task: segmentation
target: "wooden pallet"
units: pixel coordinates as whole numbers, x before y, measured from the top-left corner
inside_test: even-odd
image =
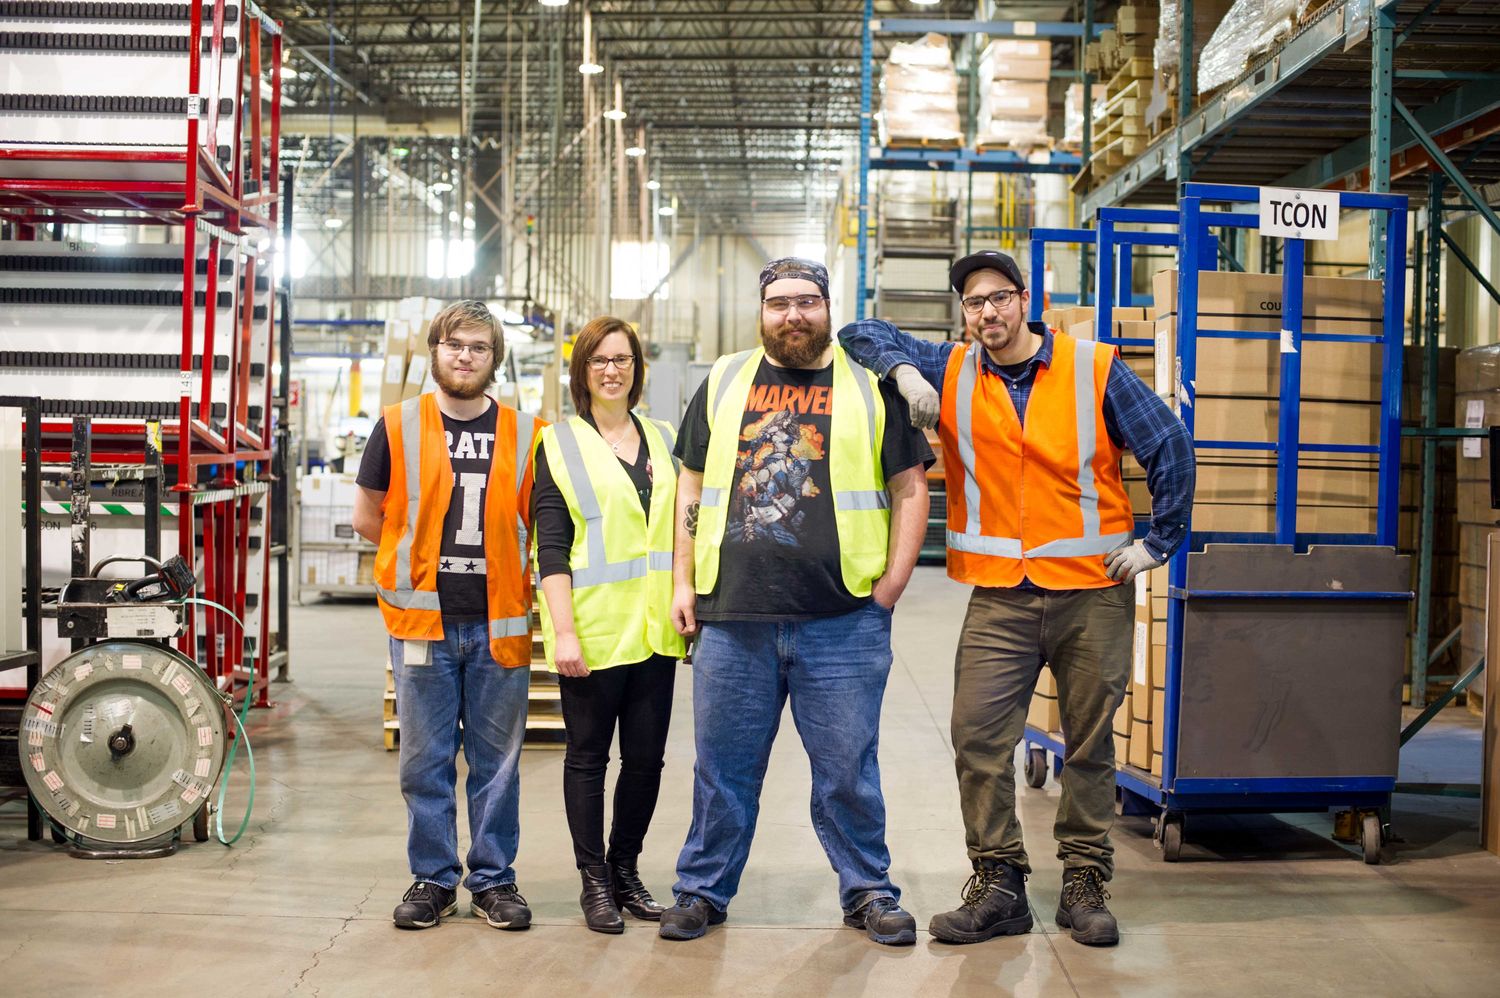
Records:
[[[918,137],[891,137],[886,142],[887,148],[906,149],[958,149],[962,144],[962,138],[946,138],[942,139]]]

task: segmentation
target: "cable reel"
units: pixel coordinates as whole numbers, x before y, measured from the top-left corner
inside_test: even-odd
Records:
[[[23,775],[34,798],[61,831],[74,840],[74,853],[85,856],[166,855],[175,850],[183,824],[206,820],[208,799],[221,774],[227,749],[223,698],[194,661],[165,645],[125,640],[108,640],[80,649],[50,670],[38,683],[24,707],[20,735]]]

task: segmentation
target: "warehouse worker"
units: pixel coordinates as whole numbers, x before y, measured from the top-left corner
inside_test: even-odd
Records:
[[[462,870],[457,851],[455,781],[460,740],[468,766],[467,789],[471,845],[467,857],[471,911],[498,929],[526,929],[532,916],[515,883],[514,861],[519,839],[519,764],[527,704],[531,655],[529,563],[527,537],[531,480],[529,457],[539,428],[533,417],[497,403],[485,394],[504,352],[501,325],[481,302],[464,300],[444,308],[431,322],[428,343],[436,390],[387,408],[371,434],[359,471],[354,523],[357,533],[379,546],[375,566],[376,593],[389,636],[400,723],[400,781],[408,812],[408,858],[414,882],[392,915],[398,928],[429,928],[456,910],[456,890]]]
[[[1119,939],[1104,883],[1112,878],[1114,779],[1112,719],[1124,696],[1132,650],[1135,576],[1165,562],[1186,534],[1195,464],[1190,436],[1168,408],[1109,348],[1024,321],[1030,297],[1013,258],[988,250],[963,258],[951,267],[950,285],[960,296],[968,342],[923,342],[878,319],[856,323],[842,329],[840,340],[852,357],[895,382],[920,426],[939,425],[947,484],[947,565],[951,578],[975,586],[959,639],[952,724],[960,797],[973,875],[964,890],[962,907],[933,917],[928,932],[944,942],[964,943],[1028,931],[1033,926],[1024,883],[1031,871],[1015,810],[1014,756],[1041,667],[1048,663],[1056,678],[1066,748],[1055,834],[1065,874],[1056,921],[1083,944],[1112,945]],[[1144,466],[1152,498],[1152,527],[1144,540],[1133,540],[1133,514],[1118,468],[1125,448]]]
[[[571,359],[569,388],[577,416],[544,430],[534,460],[533,522],[541,589],[542,626],[547,663],[557,673],[567,740],[563,769],[564,804],[583,889],[580,902],[589,929],[607,933],[623,932],[622,909],[639,919],[658,920],[663,910],[639,879],[638,858],[657,802],[672,704],[676,662],[685,652],[685,641],[671,624],[672,572],[676,487],[675,432],[667,423],[632,415],[645,383],[641,343],[629,323],[603,316],[588,322],[576,336]],[[603,837],[606,766],[618,724],[621,760],[607,854]]]
[[[891,660],[891,614],[915,564],[929,510],[924,472],[933,455],[896,393],[849,360],[831,341],[827,271],[820,263],[790,258],[770,262],[760,274],[760,348],[720,358],[688,406],[676,449],[683,466],[679,482],[672,617],[682,635],[701,633],[695,653],[693,693],[697,758],[691,827],[677,863],[676,903],[661,918],[661,937],[691,940],[724,921],[750,850],[768,758],[786,700],[811,763],[813,826],[838,878],[844,922],[883,944],[912,944],[916,927],[891,880],[877,753],[880,712]]]

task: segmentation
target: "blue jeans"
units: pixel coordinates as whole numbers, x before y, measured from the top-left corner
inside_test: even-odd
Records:
[[[466,788],[471,842],[464,885],[473,893],[516,880],[512,866],[519,842],[519,762],[524,734],[530,669],[501,667],[491,658],[486,622],[458,624],[444,621],[445,639],[427,644],[427,664],[408,663],[405,642],[392,638],[390,644],[400,726],[400,785],[408,809],[408,858],[413,878],[454,890],[462,872],[457,850],[456,804],[457,754],[461,744],[469,769]]]
[[[890,643],[891,613],[872,601],[860,610],[837,616],[790,622],[705,622],[694,657],[695,781],[691,828],[678,860],[676,892],[698,895],[723,911],[735,895],[751,847],[765,772],[784,705],[790,697],[792,717],[812,764],[811,816],[814,829],[839,880],[840,904],[850,914],[876,897],[900,898],[888,875],[890,858],[885,839],[885,812],[877,758],[880,711],[892,658]]]

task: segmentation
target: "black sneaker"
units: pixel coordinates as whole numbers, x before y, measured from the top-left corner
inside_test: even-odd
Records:
[[[916,925],[914,917],[899,906],[895,899],[883,896],[874,898],[855,912],[844,916],[844,925],[864,930],[872,941],[885,945],[911,945],[915,943]]]
[[[1111,946],[1119,943],[1118,922],[1104,903],[1111,896],[1104,886],[1102,873],[1096,867],[1077,867],[1065,870],[1064,879],[1056,921],[1059,926],[1071,930],[1072,939],[1080,943],[1093,946]]]
[[[934,916],[929,925],[929,933],[942,942],[957,944],[980,942],[1001,935],[1025,934],[1032,928],[1033,920],[1025,890],[1025,875],[1017,868],[1007,864],[981,861],[964,888],[961,908]]]
[[[727,913],[719,910],[704,898],[688,893],[681,893],[676,896],[676,904],[662,913],[660,918],[659,935],[662,939],[677,940],[691,940],[703,936],[708,926],[721,924],[727,919]]]
[[[529,928],[531,921],[531,912],[525,899],[519,893],[515,883],[494,886],[473,894],[471,901],[471,913],[486,920],[490,926],[505,930],[523,930]]]
[[[456,891],[426,881],[417,881],[411,886],[393,911],[393,921],[398,928],[411,929],[422,929],[436,926],[444,916],[452,915],[456,910]]]

